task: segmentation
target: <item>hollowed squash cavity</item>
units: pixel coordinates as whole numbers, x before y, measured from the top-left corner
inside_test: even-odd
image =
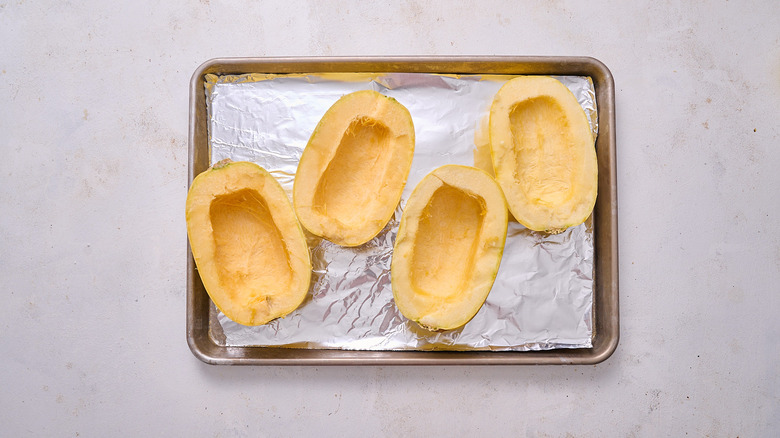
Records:
[[[376,198],[377,192],[382,189],[382,181],[375,176],[385,175],[389,163],[386,159],[391,142],[389,129],[383,123],[364,117],[359,117],[351,122],[338,145],[334,156],[323,173],[317,185],[314,198],[314,207],[317,212],[351,228],[359,226],[357,222],[360,218],[355,211],[355,205],[370,205]]]
[[[228,318],[242,325],[259,325],[288,314],[300,305],[308,292],[311,275],[311,263],[306,241],[287,195],[273,176],[255,164],[246,162],[232,162],[228,160],[216,164],[193,180],[187,197],[186,210],[187,230],[193,256],[204,287],[214,303]]]
[[[233,193],[217,196],[211,203],[209,214],[213,230],[214,246],[214,261],[221,284],[230,291],[234,299],[248,303],[253,301],[269,299],[288,288],[293,274],[286,245],[265,201],[254,189],[243,189]]]
[[[444,185],[436,190],[423,210],[412,252],[411,273],[412,286],[419,293],[434,296],[444,300],[448,300],[459,295],[465,286],[465,281],[471,274],[474,268],[474,258],[485,213],[484,200],[470,196],[466,192],[449,185]]]
[[[402,314],[425,328],[433,330],[453,329],[463,325],[473,318],[485,301],[495,279],[503,252],[507,227],[507,208],[501,189],[486,172],[472,167],[453,165],[445,165],[431,172],[415,188],[405,208],[394,248],[391,270],[392,286],[395,302]]]
[[[504,192],[511,212],[518,221],[530,229],[538,231],[558,232],[583,222],[592,212],[597,194],[597,161],[593,138],[584,111],[568,88],[554,78],[539,76],[524,76],[510,80],[496,94],[490,112],[490,148],[496,179]]]
[[[382,230],[392,216],[401,196],[409,172],[414,151],[414,127],[408,110],[395,100],[372,90],[363,90],[343,96],[326,112],[313,132],[300,160],[296,174],[293,193],[295,210],[302,225],[312,233],[344,246],[357,246],[370,240]]]
[[[552,206],[562,203],[571,197],[573,182],[576,178],[571,167],[572,159],[581,153],[571,146],[577,143],[573,141],[565,114],[557,102],[546,96],[541,96],[518,103],[510,112],[509,116],[516,164],[515,177],[521,187],[526,198],[543,205]]]

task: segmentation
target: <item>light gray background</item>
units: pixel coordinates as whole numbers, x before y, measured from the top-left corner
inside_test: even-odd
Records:
[[[310,436],[652,436],[770,437],[780,429],[780,384],[776,363],[780,356],[780,153],[778,139],[780,112],[780,3],[774,2],[524,2],[338,2],[297,1],[245,3],[209,0],[198,2],[76,2],[0,0],[0,289],[3,298],[0,335],[0,425],[7,436]],[[615,354],[602,365],[562,367],[213,367],[198,362],[185,343],[185,244],[184,201],[186,197],[188,82],[197,65],[213,57],[290,55],[589,55],[609,66],[616,81],[619,203],[621,341]]]

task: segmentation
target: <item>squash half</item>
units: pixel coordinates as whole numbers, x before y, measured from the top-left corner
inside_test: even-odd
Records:
[[[402,194],[411,165],[415,142],[414,126],[408,110],[396,100],[371,90],[363,90],[343,96],[325,113],[312,135],[301,157],[295,178],[293,196],[295,210],[302,225],[312,233],[343,246],[357,246],[369,241],[383,229],[392,216]]]
[[[308,292],[312,270],[307,243],[286,193],[272,175],[254,163],[223,160],[199,175],[193,181],[186,200],[186,218],[188,235],[194,259],[205,289],[217,307],[231,320],[244,325],[261,325],[292,312],[302,303]]]
[[[598,167],[593,137],[584,111],[570,90],[558,80],[543,76],[521,76],[509,81],[498,91],[491,106],[489,128],[491,155],[497,181],[503,190],[511,213],[516,220],[531,230],[557,233],[584,222],[591,213],[595,204],[598,185]]]
[[[472,319],[486,300],[497,274],[505,245],[508,217],[506,204],[501,189],[486,172],[472,167],[453,165],[445,165],[429,173],[415,188],[406,205],[395,244],[391,267],[391,280],[395,303],[405,317],[430,330],[446,330],[460,327]]]

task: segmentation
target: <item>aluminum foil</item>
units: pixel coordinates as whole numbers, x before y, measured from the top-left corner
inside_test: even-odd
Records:
[[[276,177],[291,197],[298,161],[311,133],[327,109],[344,94],[363,89],[372,89],[399,100],[411,113],[415,128],[416,142],[415,155],[404,193],[393,218],[378,236],[358,248],[345,248],[310,235],[313,274],[310,292],[303,304],[289,316],[258,327],[242,326],[228,319],[216,309],[212,309],[211,332],[222,344],[232,346],[274,346],[376,350],[419,350],[442,349],[467,350],[530,350],[591,347],[592,332],[594,239],[591,219],[556,236],[531,231],[510,220],[505,249],[496,281],[484,305],[470,322],[459,329],[432,333],[403,317],[394,304],[390,280],[392,250],[404,205],[415,186],[427,173],[443,164],[484,165],[485,127],[486,117],[495,92],[512,76],[484,75],[443,75],[410,73],[344,74],[207,76],[206,81],[209,140],[212,164],[224,158],[256,162]],[[589,77],[555,77],[572,90],[588,116],[595,137],[598,129],[594,88]]]

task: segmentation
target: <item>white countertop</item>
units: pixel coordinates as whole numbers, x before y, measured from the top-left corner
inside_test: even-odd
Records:
[[[770,436],[780,430],[780,225],[780,26],[780,2],[620,3],[599,7],[578,2],[555,2],[541,7],[512,2],[341,2],[339,7],[316,1],[258,2],[242,5],[214,0],[195,2],[34,2],[0,1],[0,98],[4,103],[0,125],[0,284],[5,312],[0,319],[0,423],[7,436],[352,436],[713,436]],[[621,340],[613,357],[596,366],[414,367],[221,367],[202,364],[188,350],[185,335],[185,296],[188,87],[191,74],[203,62],[213,57],[315,55],[572,55],[597,57],[611,69],[616,86],[619,216]]]

